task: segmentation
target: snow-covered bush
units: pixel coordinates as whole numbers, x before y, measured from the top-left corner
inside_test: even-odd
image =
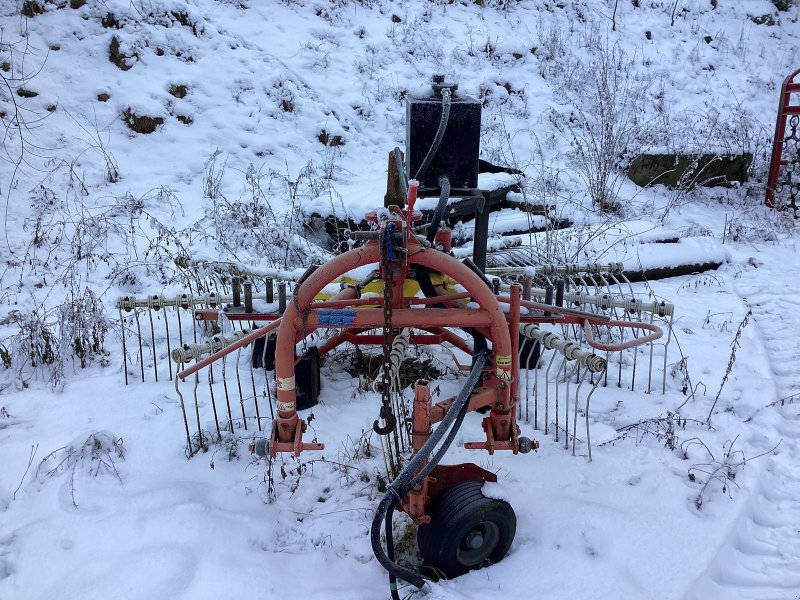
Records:
[[[221,190],[225,167],[217,164],[218,153],[214,153],[207,164],[204,192],[208,201],[205,207],[205,216],[194,228],[218,250],[220,260],[228,259],[240,264],[257,264],[280,268],[306,267],[310,262],[327,260],[327,253],[307,239],[303,203],[318,197],[330,186],[325,177],[331,165],[320,168],[311,160],[296,174],[271,169],[266,172],[250,164],[245,173],[245,193],[237,199],[229,199]],[[287,208],[274,210],[271,197],[280,197]]]
[[[125,461],[125,451],[123,439],[108,431],[96,431],[87,437],[81,436],[68,444],[48,454],[40,463],[36,472],[36,478],[40,483],[64,475],[69,476],[64,485],[68,488],[69,496],[74,507],[79,508],[75,497],[76,487],[76,481],[85,475],[95,478],[109,475],[113,478],[122,483],[122,478],[117,467],[117,461]]]
[[[652,76],[637,70],[636,60],[619,46],[598,38],[588,49],[589,58],[569,72],[562,72],[560,92],[564,101],[570,106],[566,109],[555,109],[550,112],[550,123],[570,142],[575,170],[584,184],[595,207],[604,211],[616,211],[621,208],[618,193],[625,176],[620,167],[632,154],[636,154],[646,126],[645,107],[648,92],[653,82]]]
[[[64,302],[51,309],[40,306],[25,310],[12,311],[1,324],[16,329],[16,333],[8,340],[8,347],[0,353],[6,371],[5,386],[0,379],[0,389],[10,384],[26,387],[33,378],[39,376],[52,387],[57,388],[63,384],[67,366],[71,364],[84,369],[96,360],[103,366],[108,364],[108,354],[104,346],[105,339],[112,326],[102,302],[89,288],[82,290],[73,286]]]

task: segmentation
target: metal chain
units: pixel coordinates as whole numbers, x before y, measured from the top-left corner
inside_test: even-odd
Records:
[[[384,436],[396,429],[396,418],[393,413],[391,402],[391,369],[390,360],[392,337],[393,284],[392,273],[392,263],[394,259],[393,235],[395,230],[395,225],[391,221],[383,228],[383,235],[380,241],[382,258],[381,257],[384,283],[383,290],[383,358],[382,385],[382,402],[379,414],[386,424],[381,427],[377,419],[373,424],[374,431]]]

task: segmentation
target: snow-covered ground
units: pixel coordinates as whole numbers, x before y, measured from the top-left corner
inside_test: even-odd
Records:
[[[323,366],[323,390],[312,427],[326,451],[276,459],[272,492],[264,462],[252,461],[247,452],[252,426],[187,461],[180,404],[170,381],[137,383],[136,364],[125,387],[114,301],[122,295],[176,294],[203,260],[233,263],[253,273],[297,270],[329,252],[304,239],[303,220],[313,214],[358,220],[384,201],[387,152],[405,143],[405,97],[442,71],[483,104],[482,158],[525,170],[528,202],[555,206],[555,217],[576,224],[569,232],[516,236],[515,243],[558,248],[552,260],[621,261],[631,270],[706,260],[724,263],[716,272],[634,284],[638,297],[675,303],[674,340],[668,359],[665,393],[600,386],[591,401],[592,462],[579,428],[577,456],[524,420],[523,433],[542,442],[537,454],[492,457],[460,447],[481,437],[479,418],[468,420],[446,462],[475,461],[500,476],[485,492],[511,501],[518,518],[516,539],[502,563],[425,588],[428,598],[469,599],[503,594],[508,597],[796,600],[800,595],[800,470],[798,414],[800,334],[798,233],[792,219],[761,207],[779,83],[800,64],[800,5],[779,12],[770,1],[603,0],[446,2],[414,0],[189,0],[39,1],[43,13],[21,18],[19,1],[0,5],[0,113],[4,130],[0,183],[5,212],[0,251],[0,355],[13,361],[0,367],[0,600],[241,597],[388,598],[386,574],[373,557],[368,534],[383,464],[377,436],[367,437],[379,403],[334,360]],[[586,68],[611,55],[634,97],[618,98],[632,129],[622,150],[753,151],[752,180],[745,185],[678,193],[659,186],[643,189],[621,177],[612,186],[622,209],[611,217],[593,209],[567,122],[596,114]],[[67,334],[77,321],[65,308],[83,300],[85,288],[94,294],[82,305],[106,341],[82,369]],[[492,215],[493,248],[511,243],[500,234],[523,230],[536,218],[508,208]],[[412,529],[401,514],[395,518],[401,558],[416,562]],[[21,342],[50,334],[56,358]],[[136,116],[152,119],[153,133],[135,133],[126,123]],[[457,390],[459,381],[447,373],[439,383],[443,395]],[[472,236],[469,223],[458,226],[465,240]]]

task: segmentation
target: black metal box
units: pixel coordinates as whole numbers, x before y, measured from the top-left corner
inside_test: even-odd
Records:
[[[406,156],[407,174],[409,178],[417,177],[420,181],[420,193],[424,195],[439,192],[439,177],[446,175],[454,192],[458,190],[469,190],[477,188],[480,138],[481,104],[475,99],[457,94],[457,85],[453,87],[448,123],[441,143],[426,170],[418,175],[418,171],[435,139],[442,113],[441,86],[434,85],[434,89],[428,97],[410,97],[407,102],[406,121]]]

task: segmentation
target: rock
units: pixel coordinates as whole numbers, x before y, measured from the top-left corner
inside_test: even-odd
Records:
[[[137,133],[146,134],[153,133],[159,125],[164,123],[164,117],[153,117],[136,115],[130,107],[124,111],[122,116],[124,121],[129,128]]]
[[[44,6],[39,2],[35,0],[26,0],[23,4],[21,8],[20,14],[25,17],[32,18],[37,15],[44,14],[45,10]]]
[[[341,146],[345,145],[345,139],[340,135],[333,135],[323,129],[320,132],[317,138],[322,144],[327,146],[334,147]]]
[[[128,59],[134,58],[134,56],[128,56],[122,53],[120,49],[120,39],[115,35],[113,37],[109,47],[109,60],[121,70],[126,71],[132,68],[132,65],[128,64]]]
[[[654,184],[661,184],[673,189],[692,187],[699,185],[707,187],[726,186],[733,182],[747,182],[747,171],[754,157],[750,152],[736,155],[698,154],[642,154],[635,158],[628,167],[627,175],[635,183],[643,187]]]
[[[785,12],[790,10],[790,9],[796,2],[796,0],[769,0],[777,9],[777,10]]]
[[[183,84],[171,84],[168,90],[168,93],[173,96],[180,99],[184,98],[188,92],[188,87]]]

